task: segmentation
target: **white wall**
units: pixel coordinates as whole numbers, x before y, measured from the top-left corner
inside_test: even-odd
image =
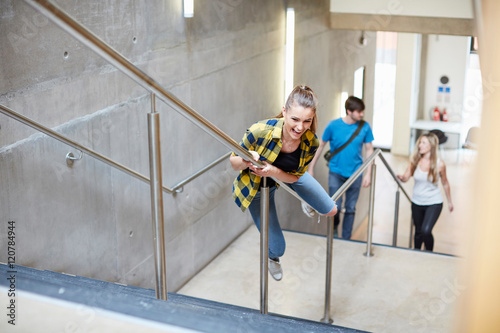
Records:
[[[472,0],[418,0],[420,1],[411,0],[330,0],[330,12],[343,13],[371,14],[386,15],[420,16],[427,17],[467,18],[469,19],[473,18]]]
[[[459,36],[429,35],[428,43],[427,64],[425,78],[424,105],[424,120],[430,120],[429,111],[437,106],[441,109],[446,108],[449,117],[449,121],[460,122],[462,118],[464,95],[465,80],[469,49],[469,37]],[[439,80],[444,74],[449,78],[449,82],[445,86],[450,88],[450,99],[448,103],[443,99],[438,102],[437,97],[438,86],[443,86]]]

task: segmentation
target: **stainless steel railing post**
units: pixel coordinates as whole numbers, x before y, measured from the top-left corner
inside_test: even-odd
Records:
[[[396,191],[395,204],[394,222],[393,237],[392,246],[397,246],[398,227],[399,215],[399,209],[400,193],[399,186]]]
[[[373,255],[372,251],[371,253],[372,243],[373,226],[374,204],[375,190],[376,166],[374,162],[371,167],[371,182],[369,200],[369,217],[367,235],[367,239],[366,252],[363,254],[368,257],[374,256]]]
[[[165,258],[164,224],[162,183],[161,162],[160,135],[160,129],[159,114],[155,109],[155,95],[151,93],[151,113],[148,114],[148,129],[149,149],[150,167],[151,201],[153,229],[154,250],[156,281],[156,299],[167,300],[166,265]]]
[[[327,252],[326,273],[325,298],[324,317],[320,320],[325,323],[333,323],[333,319],[330,317],[331,297],[331,283],[332,263],[333,245],[334,223],[334,218],[331,216],[327,216]]]
[[[260,314],[268,314],[268,276],[269,230],[269,188],[267,182],[267,177],[262,177],[262,186],[260,190],[261,194],[260,209],[261,207],[260,218],[261,216],[260,231],[260,274],[261,272],[260,281]]]

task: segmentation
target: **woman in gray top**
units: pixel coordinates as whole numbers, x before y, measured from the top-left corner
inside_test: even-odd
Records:
[[[412,203],[412,215],[415,226],[414,244],[416,249],[420,250],[423,242],[426,251],[433,251],[434,240],[432,230],[442,210],[443,204],[443,200],[439,186],[439,180],[440,178],[448,203],[448,208],[451,213],[454,207],[451,199],[450,188],[446,173],[446,167],[445,162],[437,158],[437,154],[439,141],[436,135],[432,133],[428,133],[420,136],[417,141],[415,148],[410,158],[410,163],[403,175],[396,175],[403,182],[408,181],[412,175],[415,182],[413,190]]]

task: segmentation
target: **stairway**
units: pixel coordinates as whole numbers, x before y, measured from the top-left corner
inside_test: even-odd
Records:
[[[25,326],[30,319],[22,314],[28,312],[22,307],[29,303],[24,301],[23,294],[34,294],[50,298],[79,304],[81,308],[87,307],[100,309],[158,323],[157,327],[168,327],[168,332],[180,332],[177,328],[183,328],[197,332],[342,332],[362,332],[362,331],[306,320],[291,317],[275,315],[262,315],[256,310],[172,293],[168,293],[168,301],[163,301],[156,299],[154,290],[96,280],[89,278],[30,268],[16,265],[12,271],[6,264],[0,264],[0,288],[2,304],[9,304],[10,300],[7,296],[7,291],[11,287],[8,279],[11,275],[15,275],[15,287],[17,310],[16,326],[22,322]],[[35,311],[47,312],[45,316],[49,322],[67,320],[69,318],[52,314],[44,305]],[[0,323],[1,332],[9,331],[12,327],[3,319]],[[32,332],[46,331],[47,327],[36,326],[28,329]]]
[[[459,299],[463,297],[464,283],[459,279],[458,270],[462,259],[453,256],[373,244],[373,257],[365,257],[366,243],[334,238],[333,253],[331,304],[330,314],[335,325],[373,332],[437,333],[452,332],[454,312]],[[269,279],[269,312],[316,321],[324,317],[326,238],[294,232],[284,231],[287,248],[282,260],[284,275],[280,282]],[[259,309],[259,274],[259,233],[253,225],[207,266],[180,289],[179,293],[248,308]]]

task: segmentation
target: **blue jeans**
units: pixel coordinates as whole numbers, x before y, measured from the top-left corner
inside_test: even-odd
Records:
[[[286,184],[311,206],[321,214],[325,214],[330,212],[335,207],[335,203],[315,178],[307,172],[294,183],[290,184]],[[285,239],[278,219],[275,202],[275,193],[277,186],[269,187],[269,258],[279,258],[284,254],[286,246]],[[260,232],[260,204],[261,192],[259,191],[253,199],[249,207],[252,219]],[[301,204],[297,200],[296,204]]]
[[[346,202],[345,203],[345,211],[343,220],[342,233],[342,239],[350,239],[351,237],[355,214],[356,209],[356,205],[359,195],[362,182],[362,176],[360,176],[354,182],[345,193]],[[344,184],[348,177],[344,177],[339,174],[329,171],[329,190],[330,196],[333,196],[338,189]],[[340,222],[339,213],[334,216],[334,224],[336,228]],[[337,201],[339,212],[342,206],[343,197],[339,197]]]

